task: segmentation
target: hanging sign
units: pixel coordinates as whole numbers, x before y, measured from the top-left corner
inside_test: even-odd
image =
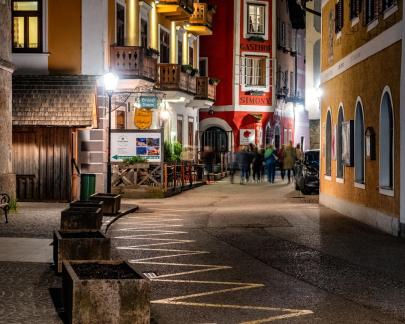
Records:
[[[252,143],[253,145],[255,142],[255,129],[240,129],[240,145],[247,145]]]
[[[155,96],[140,96],[139,100],[139,104],[141,108],[157,108],[158,106],[158,98]]]
[[[149,129],[152,123],[152,111],[148,109],[141,108],[137,108],[135,111],[134,118],[134,124],[137,128],[142,129]]]

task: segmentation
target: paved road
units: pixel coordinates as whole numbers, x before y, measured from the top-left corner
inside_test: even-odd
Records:
[[[293,186],[279,183],[274,185],[265,184],[231,185],[224,181],[190,191],[169,199],[136,201],[141,205],[140,212],[122,219],[113,225],[110,232],[115,248],[115,257],[127,258],[142,272],[146,273],[152,278],[153,296],[152,312],[154,323],[384,323],[405,323],[405,241],[381,233],[317,205],[315,197],[302,197],[293,190]]]

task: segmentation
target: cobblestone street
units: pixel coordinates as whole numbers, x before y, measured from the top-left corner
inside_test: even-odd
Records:
[[[402,270],[405,266],[403,255],[404,241],[385,234],[317,205],[317,196],[304,196],[293,190],[293,186],[279,182],[273,185],[265,183],[242,185],[232,185],[225,180],[166,199],[124,200],[125,204],[139,204],[141,210],[120,219],[112,225],[108,233],[113,240],[113,257],[127,259],[152,279],[152,323],[159,323],[343,323],[397,323],[405,321],[405,278]],[[0,242],[4,249],[0,248],[0,323],[63,323],[58,313],[63,310],[60,299],[61,279],[55,275],[51,266],[51,231],[59,226],[59,214],[66,204],[19,203],[18,212],[10,214],[10,224],[0,224]]]

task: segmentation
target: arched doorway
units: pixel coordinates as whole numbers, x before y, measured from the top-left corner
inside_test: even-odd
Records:
[[[354,143],[354,156],[355,178],[355,182],[361,184],[365,184],[365,152],[364,148],[365,144],[364,125],[364,117],[362,104],[358,100],[356,107],[355,117],[354,138],[355,138]]]
[[[201,145],[201,151],[204,151],[208,146],[212,149],[215,154],[215,159],[214,163],[219,163],[221,159],[221,153],[225,153],[229,151],[229,145],[228,136],[227,132],[223,129],[217,126],[210,127],[202,132]]]
[[[329,110],[327,114],[326,125],[326,134],[325,138],[326,144],[325,142],[326,156],[326,160],[325,175],[327,176],[331,176],[331,170],[332,150],[332,132],[331,117],[331,113]]]
[[[379,178],[380,188],[392,190],[394,185],[394,135],[394,125],[392,103],[391,98],[387,90],[383,95],[381,103],[380,114],[380,159]]]
[[[344,121],[344,115],[343,106],[340,106],[338,116],[337,127],[336,144],[337,148],[336,153],[337,168],[336,175],[337,178],[342,179],[344,178],[344,166],[342,158],[342,124]]]

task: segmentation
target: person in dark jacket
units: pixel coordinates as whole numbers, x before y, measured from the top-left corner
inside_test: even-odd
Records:
[[[250,175],[250,169],[253,158],[253,152],[249,151],[248,147],[243,147],[240,152],[239,156],[241,173],[241,178],[240,182],[241,184],[245,184],[249,181]]]
[[[263,150],[259,149],[260,148],[255,148],[253,162],[252,169],[253,167],[253,181],[258,182],[260,182],[262,174],[261,175],[262,169],[264,158],[264,154]]]
[[[274,183],[275,177],[275,165],[278,158],[276,154],[276,151],[273,145],[270,145],[266,150],[264,154],[264,158],[266,166],[268,177],[268,182],[273,183]]]

